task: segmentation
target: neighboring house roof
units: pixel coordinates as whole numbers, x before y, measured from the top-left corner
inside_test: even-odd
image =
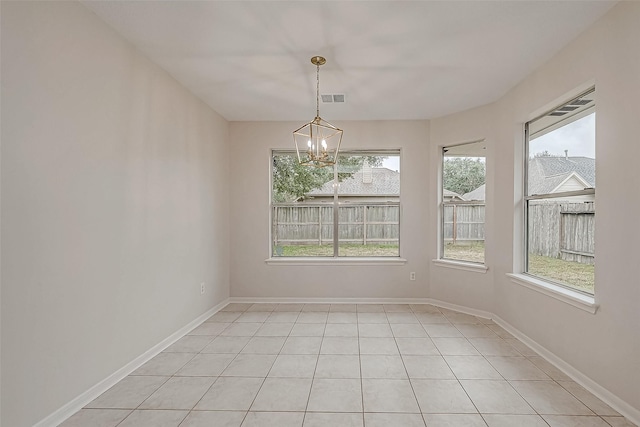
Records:
[[[467,201],[473,201],[477,200],[479,201],[483,201],[485,200],[485,196],[486,184],[482,184],[482,185],[475,189],[470,192],[466,193],[463,195],[463,199]]]
[[[443,198],[451,200],[452,199],[465,200],[465,198],[457,193],[446,189],[443,189]]]
[[[400,173],[386,168],[370,168],[371,173],[370,177],[365,176],[362,170],[355,173],[350,177],[344,180],[340,183],[339,194],[344,195],[364,195],[368,196],[391,195],[399,195],[400,191]],[[312,197],[333,196],[333,179],[318,189],[313,190],[306,195]]]
[[[586,184],[591,187],[595,187],[595,159],[585,157],[541,156],[529,160],[529,173],[528,178],[529,194],[546,194],[558,191],[558,187],[565,182],[573,175]]]

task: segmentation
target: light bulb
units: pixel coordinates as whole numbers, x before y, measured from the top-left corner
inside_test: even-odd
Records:
[[[327,144],[325,140],[323,138],[322,142],[322,146],[325,151],[327,148]]]
[[[312,147],[312,143],[311,140],[308,140],[308,147],[312,148],[310,147]]]

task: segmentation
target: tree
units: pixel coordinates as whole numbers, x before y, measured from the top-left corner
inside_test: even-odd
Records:
[[[443,169],[443,187],[460,195],[470,192],[484,184],[485,180],[486,166],[484,161],[480,158],[458,157],[445,159]]]
[[[334,169],[330,167],[319,168],[300,165],[295,154],[285,153],[287,154],[274,154],[273,159],[273,202],[291,202],[303,198],[311,191],[334,179]],[[383,161],[387,157],[381,156],[342,156],[338,157],[338,181],[341,182],[360,170],[365,160],[373,167],[381,166]]]

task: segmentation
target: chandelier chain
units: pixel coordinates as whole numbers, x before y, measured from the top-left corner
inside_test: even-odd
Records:
[[[316,105],[317,109],[316,116],[319,117],[319,72],[320,64],[317,64],[317,79],[316,84],[317,82],[316,99]]]

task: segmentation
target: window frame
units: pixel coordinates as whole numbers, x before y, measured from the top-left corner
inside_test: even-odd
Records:
[[[527,121],[524,125],[523,179],[523,221],[522,274],[529,278],[529,285],[538,287],[557,286],[570,293],[573,292],[580,296],[586,297],[590,300],[595,297],[595,283],[593,294],[572,285],[534,274],[529,272],[529,247],[530,233],[529,218],[530,202],[537,200],[548,200],[579,196],[593,196],[595,204],[596,194],[596,187],[590,187],[579,190],[568,191],[553,193],[529,194],[529,174],[530,124],[547,116],[553,112],[596,91],[596,87],[592,86],[585,90],[537,116]],[[597,99],[592,105],[577,113],[563,119],[541,130],[553,131],[568,125],[597,111]]]
[[[407,261],[401,257],[402,252],[401,239],[402,210],[401,183],[399,193],[397,194],[398,202],[378,202],[377,205],[398,205],[398,255],[347,256],[339,254],[340,241],[339,236],[339,208],[345,206],[357,206],[359,203],[345,202],[340,202],[340,197],[338,186],[334,186],[340,172],[338,162],[333,167],[334,191],[332,201],[321,205],[332,208],[333,227],[332,236],[333,255],[324,256],[320,255],[304,256],[284,256],[275,254],[274,241],[274,207],[287,203],[274,202],[273,195],[273,159],[275,155],[291,155],[295,157],[296,151],[291,149],[270,149],[269,184],[269,258],[265,261],[276,264],[294,264],[303,265],[332,264],[373,265],[378,263],[391,264],[403,264]],[[393,148],[391,149],[365,149],[341,150],[338,156],[393,156],[397,157],[400,165],[402,165],[402,148]],[[400,172],[400,182],[402,182],[402,172]],[[308,206],[320,205],[312,203]]]
[[[455,205],[474,205],[479,203],[476,201],[461,201],[454,203],[449,203],[444,201],[444,165],[447,149],[473,144],[485,144],[486,149],[486,138],[453,144],[440,146],[440,170],[439,201],[439,207],[438,212],[440,216],[440,227],[439,238],[438,259],[433,261],[441,265],[459,266],[462,269],[470,269],[473,271],[487,272],[486,261],[486,247],[485,249],[482,262],[469,260],[464,260],[445,257],[445,207]],[[465,156],[468,157],[484,157],[485,161],[485,187],[486,185],[486,155],[484,156]],[[485,207],[485,219],[484,223],[486,227],[486,191],[484,203]]]

